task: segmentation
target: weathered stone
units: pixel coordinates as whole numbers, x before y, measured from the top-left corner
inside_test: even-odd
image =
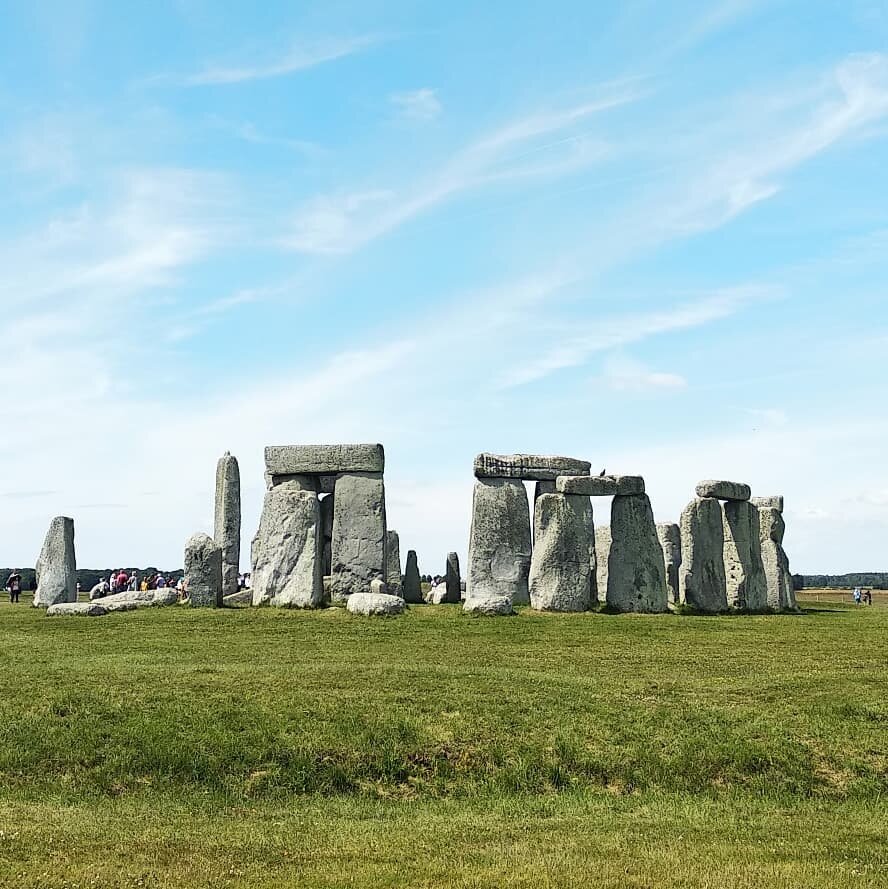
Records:
[[[400,555],[400,542],[398,532],[394,530],[387,530],[386,535],[386,581],[389,593],[393,595],[403,595],[402,588],[402,577]]]
[[[680,601],[679,592],[679,571],[681,563],[681,537],[679,525],[671,523],[658,523],[657,528],[657,533],[661,547],[663,551],[666,575],[667,598],[670,604],[676,604]]]
[[[696,497],[701,498],[712,498],[731,501],[745,501],[750,499],[751,493],[750,486],[746,484],[721,480],[703,480],[696,487]]]
[[[757,507],[764,508],[775,508],[782,514],[784,510],[784,499],[783,495],[775,495],[771,496],[752,497],[750,502]]]
[[[253,605],[269,604],[273,606],[308,608],[321,606],[323,594],[321,556],[321,527],[320,504],[316,493],[278,485],[266,493],[259,528],[257,545],[254,549],[251,579]]]
[[[639,476],[606,475],[600,476],[578,475],[580,476],[560,476],[556,481],[556,490],[561,493],[591,496],[605,496],[642,494],[646,491],[643,477]]]
[[[445,582],[441,582],[431,588],[428,593],[424,596],[424,600],[429,604],[438,605],[447,603],[447,590]]]
[[[621,612],[635,612],[656,613],[666,611],[668,607],[664,559],[649,498],[646,494],[615,495],[611,510],[611,545],[608,562],[608,583],[606,597],[608,607]]]
[[[384,472],[384,450],[382,444],[371,444],[271,446],[265,448],[265,462],[267,471],[273,475],[308,474],[325,476],[343,473],[376,473],[380,474]]]
[[[319,493],[331,495],[335,493],[336,475],[323,475],[318,477],[318,481]]]
[[[422,591],[420,571],[419,573],[417,554],[414,550],[409,550],[406,558],[405,573],[403,579],[401,593],[406,602],[410,604],[420,604],[424,602]]]
[[[214,538],[222,550],[222,582],[223,596],[237,592],[240,560],[241,530],[241,500],[239,467],[237,459],[227,452],[217,463],[215,501]]]
[[[469,549],[465,611],[478,611],[478,602],[505,597],[513,604],[525,604],[529,603],[528,580],[532,548],[529,510],[526,489],[521,481],[504,479],[480,479],[475,482]]]
[[[457,552],[451,552],[447,555],[445,574],[445,602],[453,604],[459,603],[461,599],[461,582],[459,558]]]
[[[234,593],[223,597],[223,604],[227,607],[236,607],[242,605],[252,605],[252,589],[248,588],[243,588]]]
[[[46,607],[61,603],[73,603],[77,601],[76,562],[74,542],[74,523],[72,518],[61,516],[53,518],[48,529],[36,567],[37,588],[33,600],[33,606]]]
[[[611,530],[609,526],[597,526],[594,530],[596,565],[596,601],[600,601],[606,598],[606,594],[608,582],[608,564],[611,545]]]
[[[174,604],[179,600],[175,588],[163,588],[158,590],[133,590],[109,595],[97,600],[107,611],[129,611],[138,608]]]
[[[353,592],[366,592],[371,581],[377,578],[384,579],[386,570],[385,558],[386,517],[384,483],[380,474],[342,474],[336,485],[331,563],[332,585],[332,602],[341,605]]]
[[[782,545],[785,532],[785,523],[780,510],[775,507],[759,507],[760,535],[761,554],[766,588],[767,606],[775,610],[797,611],[797,604],[788,559]]]
[[[378,578],[371,581],[370,588],[370,593],[376,595],[389,594],[388,588],[386,582]]]
[[[681,603],[703,612],[716,613],[727,610],[726,584],[724,568],[724,535],[721,504],[715,498],[696,498],[687,505],[682,513],[680,521],[682,560],[679,572],[679,590]]]
[[[752,611],[761,611],[767,607],[767,586],[764,570],[760,537],[760,516],[757,508],[748,501],[729,501],[722,504],[724,539],[724,559],[726,586],[726,596],[729,607]]]
[[[513,614],[512,599],[508,596],[493,596],[482,598],[467,598],[463,607],[465,612],[470,614],[482,616],[504,616]]]
[[[189,601],[192,607],[220,607],[222,603],[222,551],[217,542],[204,533],[198,533],[189,538],[185,546],[184,568]]]
[[[476,456],[474,463],[474,473],[477,478],[503,478],[536,481],[554,480],[559,476],[588,474],[591,466],[590,462],[567,457],[523,454],[501,455],[482,453]]]
[[[319,477],[304,473],[299,474],[275,475],[271,476],[272,482],[272,487],[285,487],[295,491],[305,491],[317,494],[320,494],[320,488]]]
[[[403,613],[406,607],[405,600],[401,597],[387,594],[363,593],[354,592],[348,598],[346,607],[349,612],[364,616],[391,616]]]
[[[574,612],[589,610],[591,594],[591,573],[594,550],[594,530],[591,517],[591,505],[588,496],[555,494],[542,494],[536,502],[534,520],[534,545],[529,574],[529,592],[531,605],[535,610]]]
[[[335,506],[335,494],[329,494],[320,500],[321,519],[322,529],[322,569],[323,575],[330,575],[332,570],[332,541],[334,506]]]
[[[50,617],[55,616],[85,616],[89,617],[102,616],[106,615],[109,611],[104,606],[97,601],[89,602],[59,602],[48,606],[46,610],[46,615]]]

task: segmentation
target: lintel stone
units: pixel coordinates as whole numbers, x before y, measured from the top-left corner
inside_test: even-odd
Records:
[[[771,496],[751,497],[751,501],[754,506],[761,508],[776,509],[782,514],[784,510],[784,499],[783,495],[775,495]]]
[[[384,473],[384,450],[382,444],[372,444],[312,445],[270,446],[265,448],[265,459],[266,469],[272,476],[302,474],[326,476],[347,473],[363,472]]]
[[[751,490],[749,485],[741,483],[721,480],[703,480],[696,487],[696,495],[700,498],[712,498],[731,501],[742,501],[749,500],[751,496]]]
[[[606,475],[601,476],[578,475],[580,476],[559,476],[556,482],[556,490],[560,493],[593,496],[620,496],[640,494],[645,493],[645,485],[643,477],[639,476]]]
[[[482,453],[476,456],[474,463],[474,473],[477,478],[497,478],[518,479],[530,481],[549,481],[565,475],[588,475],[591,468],[591,462],[568,457],[524,454],[501,455],[486,453]]]

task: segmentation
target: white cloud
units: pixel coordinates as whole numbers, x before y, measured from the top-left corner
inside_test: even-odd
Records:
[[[642,392],[653,390],[680,390],[687,387],[687,380],[679,374],[651,370],[643,363],[629,358],[616,356],[606,360],[603,378],[605,384],[615,391]]]
[[[433,120],[440,116],[443,109],[442,104],[435,90],[428,88],[422,88],[411,91],[392,94],[389,101],[395,106],[403,117],[413,121],[426,122]]]

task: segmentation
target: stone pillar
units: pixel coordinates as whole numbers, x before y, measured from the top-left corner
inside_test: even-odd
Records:
[[[532,607],[539,610],[575,612],[588,610],[591,601],[592,569],[594,554],[594,533],[591,504],[588,496],[553,493],[540,495],[536,500],[534,515],[534,545],[529,574],[529,594]]]
[[[384,485],[382,472],[342,473],[336,483],[331,554],[331,599],[334,604],[343,604],[353,592],[369,592],[371,580],[385,578],[386,568],[385,559],[386,518]]]
[[[330,493],[320,501],[322,531],[322,575],[327,576],[331,575],[332,561],[332,547],[333,517],[335,501],[335,493]]]
[[[681,537],[679,525],[670,523],[658,523],[657,528],[657,534],[663,551],[666,575],[667,599],[670,604],[678,604],[680,599],[679,594],[679,571],[681,563]]]
[[[733,500],[723,503],[724,558],[727,602],[729,607],[751,611],[761,611],[767,608],[767,585],[762,558],[762,549],[760,537],[760,518],[757,508],[748,501]]]
[[[37,588],[33,600],[33,606],[47,607],[59,603],[77,602],[76,560],[74,542],[74,523],[72,518],[59,516],[52,519],[36,564]]]
[[[398,531],[387,530],[386,535],[386,580],[387,590],[389,594],[403,597],[401,564],[400,557],[400,544]]]
[[[191,607],[221,607],[223,594],[222,585],[223,573],[222,548],[214,539],[203,533],[196,533],[186,542],[184,560],[185,582],[189,600]]]
[[[222,550],[222,582],[223,596],[237,592],[240,560],[241,532],[241,497],[239,467],[237,459],[227,452],[218,460],[216,475],[214,537]]]
[[[422,592],[421,579],[418,567],[417,553],[413,550],[409,550],[407,555],[402,587],[402,595],[405,601],[409,604],[422,604],[424,601]]]
[[[276,486],[266,493],[256,541],[253,548],[252,585],[253,605],[269,604],[280,607],[320,607],[323,597],[320,503],[316,492],[288,483]]]
[[[469,549],[466,600],[463,608],[468,611],[504,611],[500,599],[512,604],[525,604],[529,602],[528,579],[532,547],[529,509],[527,495],[523,481],[502,478],[480,478],[475,481]],[[497,608],[490,608],[483,604],[497,600]]]
[[[657,534],[652,508],[648,496],[643,494],[614,495],[611,512],[611,545],[608,563],[608,581],[606,598],[608,607],[621,612],[637,612],[656,613],[666,611],[668,606],[667,599],[664,558]]]
[[[687,505],[682,513],[680,521],[682,561],[679,572],[679,591],[681,604],[689,606],[703,612],[716,613],[727,610],[726,584],[724,566],[724,535],[721,504],[714,497],[697,497]]]
[[[599,526],[594,529],[596,564],[596,601],[603,602],[606,598],[608,579],[608,564],[611,545],[611,530],[609,526]]]
[[[445,575],[445,581],[446,591],[445,602],[452,604],[456,604],[460,602],[462,597],[461,588],[461,579],[459,559],[457,552],[450,552],[447,557]]]
[[[760,543],[766,589],[767,606],[775,610],[785,610],[794,611],[798,609],[788,559],[782,545],[785,532],[785,524],[782,514],[782,509],[775,506],[758,506],[760,525]]]

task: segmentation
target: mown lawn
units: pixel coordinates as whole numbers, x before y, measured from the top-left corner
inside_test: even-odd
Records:
[[[258,609],[154,609],[93,619],[50,619],[24,605],[0,607],[0,886],[449,886],[617,886],[784,887],[888,886],[888,610],[819,606],[799,616],[711,617],[520,614],[512,619],[471,619],[454,606],[416,607],[402,618],[369,622],[336,609],[311,613]]]

